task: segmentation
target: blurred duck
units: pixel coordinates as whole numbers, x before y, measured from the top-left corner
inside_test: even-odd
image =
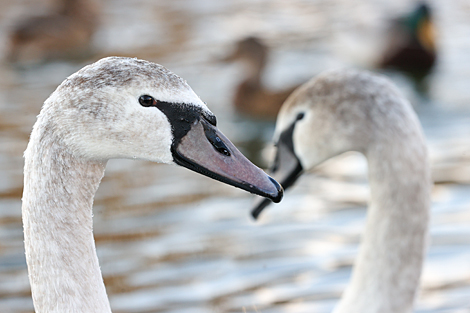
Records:
[[[74,58],[80,58],[90,53],[90,42],[98,24],[98,9],[93,0],[58,0],[56,11],[48,15],[32,17],[22,20],[14,26],[10,35],[10,45],[7,57],[10,62],[22,64],[33,64],[53,59]]]
[[[223,60],[226,61],[241,61],[245,67],[245,76],[236,88],[233,104],[238,112],[246,116],[264,120],[275,120],[278,112],[282,104],[291,93],[295,90],[296,86],[277,92],[269,90],[263,85],[262,78],[263,72],[265,68],[268,56],[268,48],[259,38],[253,37],[248,37],[238,42],[233,53]]]
[[[385,52],[381,61],[378,67],[385,68],[392,68],[406,73],[418,82],[422,81],[425,76],[429,74],[435,64],[437,53],[436,54],[435,35],[432,19],[432,15],[430,7],[424,3],[420,3],[415,10],[405,17],[395,21],[390,32],[390,37]]]
[[[419,121],[410,104],[387,79],[365,72],[345,70],[324,73],[296,90],[287,100],[281,109],[276,123],[275,138],[277,150],[272,173],[285,189],[292,185],[303,172],[311,169],[330,158],[347,151],[357,151],[363,153],[367,159],[371,194],[365,231],[352,274],[351,281],[333,313],[399,313],[412,312],[413,304],[419,283],[425,249],[429,216],[431,182],[426,143]],[[252,214],[255,218],[270,201],[259,201]]]

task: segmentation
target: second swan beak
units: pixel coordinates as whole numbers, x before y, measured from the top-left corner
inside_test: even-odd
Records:
[[[283,188],[286,189],[293,185],[303,172],[303,168],[299,160],[293,151],[292,144],[289,145],[287,142],[283,141],[281,136],[281,139],[277,145],[276,155],[274,163],[270,170],[270,174],[272,174],[276,180],[280,181]],[[256,201],[251,213],[254,219],[257,219],[262,210],[272,202],[266,199],[261,198]]]

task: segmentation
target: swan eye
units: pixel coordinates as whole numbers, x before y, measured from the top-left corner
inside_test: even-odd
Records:
[[[300,114],[299,112],[296,118],[296,121],[300,120],[304,118],[305,114],[304,112],[300,112]]]
[[[142,95],[141,97],[140,95],[139,102],[140,104],[145,107],[156,106],[157,102],[154,98],[148,95]]]

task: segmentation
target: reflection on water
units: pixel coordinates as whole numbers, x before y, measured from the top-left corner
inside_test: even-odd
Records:
[[[348,281],[364,222],[369,191],[366,178],[367,164],[361,155],[350,153],[328,162],[316,171],[301,178],[296,187],[288,192],[283,202],[267,210],[259,222],[250,221],[248,214],[252,199],[248,194],[178,167],[125,160],[111,160],[95,200],[95,236],[102,269],[112,307],[117,312],[330,312]],[[93,41],[98,55],[128,55],[149,59],[165,65],[185,78],[194,89],[218,116],[220,129],[236,142],[248,147],[253,138],[269,138],[272,125],[262,128],[235,116],[230,103],[234,87],[242,76],[236,65],[220,64],[217,60],[229,51],[234,41],[247,34],[261,35],[274,50],[264,80],[272,88],[282,88],[305,80],[324,69],[359,64],[366,68],[385,28],[384,18],[407,10],[410,1],[304,1],[152,1],[102,1],[101,25]],[[452,1],[437,0],[432,2],[436,15],[440,48],[439,64],[430,82],[430,102],[415,104],[429,141],[435,182],[430,246],[416,312],[470,312],[470,111],[470,61],[469,57],[470,7],[466,0]],[[0,77],[0,312],[33,312],[24,256],[21,222],[22,157],[32,125],[43,101],[60,82],[84,64],[59,62],[18,70],[3,63]],[[1,51],[6,51],[6,32],[21,14],[30,12],[31,0],[1,3],[0,37]],[[396,75],[394,79],[412,99],[421,99],[410,90],[408,81]]]

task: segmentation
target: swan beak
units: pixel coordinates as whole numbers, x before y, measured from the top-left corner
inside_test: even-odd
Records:
[[[200,120],[192,124],[190,130],[178,142],[173,144],[172,149],[174,161],[178,164],[201,174],[247,191],[267,198],[276,203],[281,201],[283,194],[283,190],[281,185],[259,168],[253,164],[213,125],[201,117]]]
[[[273,165],[271,169],[270,168],[270,173],[276,180],[280,181],[282,186],[285,190],[294,184],[295,181],[299,178],[303,171],[303,168],[299,160],[295,154],[293,150],[292,145],[280,140],[277,145],[276,157]],[[251,212],[254,219],[257,219],[262,210],[269,205],[271,201],[262,198],[258,198]]]

